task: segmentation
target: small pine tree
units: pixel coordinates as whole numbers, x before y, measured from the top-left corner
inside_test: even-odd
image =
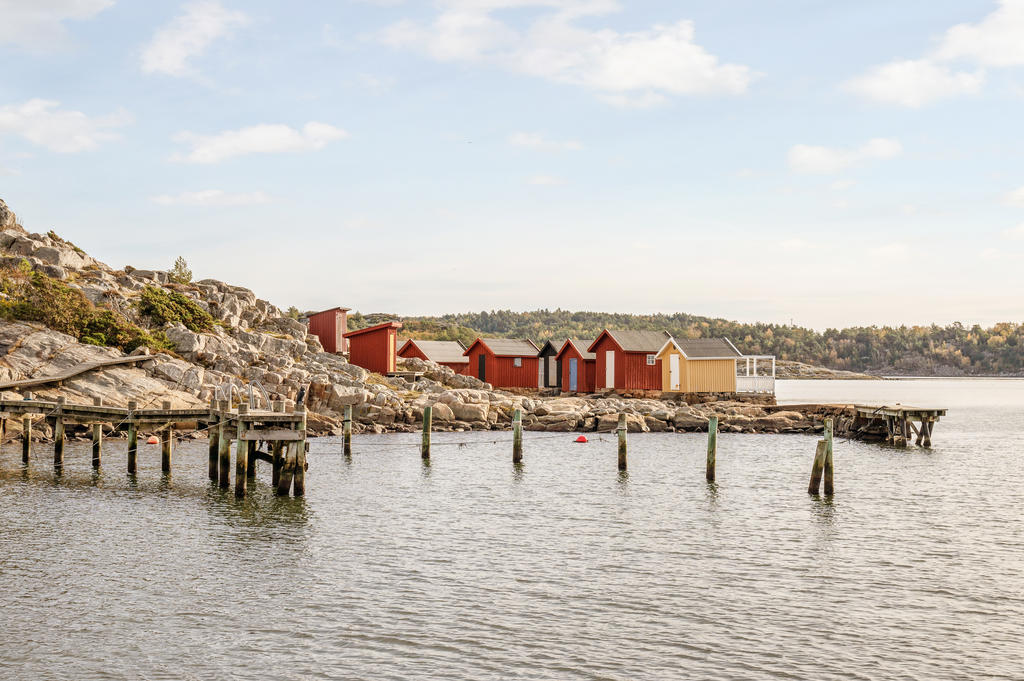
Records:
[[[290,306],[287,310],[286,314],[289,318],[297,320],[300,318],[301,314],[300,310],[294,306]]]
[[[187,284],[191,283],[193,274],[184,257],[179,256],[176,260],[172,268],[169,273],[170,280],[179,284]]]

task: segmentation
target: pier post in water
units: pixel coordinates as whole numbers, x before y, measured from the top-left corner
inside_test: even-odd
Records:
[[[430,459],[431,435],[432,411],[432,406],[425,406],[423,414],[423,424],[421,450],[421,455],[422,459]]]
[[[812,470],[808,489],[808,493],[812,495],[818,495],[820,490],[821,480],[827,448],[826,440],[819,440],[816,446],[816,450],[812,465]]]
[[[348,405],[344,407],[343,420],[343,452],[344,456],[349,457],[351,456],[352,429],[352,405]]]
[[[64,458],[65,436],[65,427],[63,415],[63,408],[66,402],[66,397],[58,397],[57,402],[56,417],[54,423],[54,465],[56,470],[60,470],[63,468]]]
[[[716,478],[717,437],[718,435],[718,416],[710,416],[708,424],[708,433],[706,463],[706,480],[709,482],[714,482]]]
[[[259,442],[255,440],[248,440],[247,459],[247,477],[251,479],[255,479],[256,469],[256,464],[258,460],[256,457]]]
[[[296,408],[296,413],[301,415],[301,420],[297,426],[303,438],[296,443],[295,471],[293,481],[293,495],[296,497],[304,496],[304,476],[306,465],[306,445],[307,441],[305,437],[306,425],[306,409],[304,405],[298,405]]]
[[[219,416],[217,412],[217,403],[216,398],[211,398],[210,407],[210,420],[207,427],[208,437],[208,480],[215,482],[218,480],[218,465],[219,431],[218,427],[219,420]]]
[[[279,441],[275,441],[270,444],[272,463],[272,486],[276,487],[279,483],[280,479],[280,473],[282,465],[282,443]],[[284,413],[285,409],[285,405],[283,401],[277,400],[272,403],[272,408],[275,413]]]
[[[129,400],[127,404],[128,434],[127,459],[127,472],[132,475],[136,474],[137,470],[137,424],[135,420],[135,415],[138,405],[137,401],[133,400]]]
[[[522,444],[522,413],[520,409],[515,409],[512,416],[513,438],[513,463],[520,463],[522,460],[523,449]]]
[[[833,480],[833,475],[834,471],[833,462],[833,421],[830,417],[825,420],[825,440],[826,448],[823,465],[823,491],[824,495],[830,496],[834,493]]]
[[[92,427],[92,465],[94,469],[99,469],[101,465],[103,432],[101,423],[94,423]],[[94,406],[102,406],[103,399],[99,397],[94,397],[93,402]]]
[[[230,432],[228,429],[229,412],[230,404],[228,400],[218,400],[218,407],[219,422],[218,427],[218,459],[219,463],[218,470],[219,474],[218,479],[219,488],[227,490],[230,486],[230,451],[231,441]]]
[[[617,432],[618,438],[618,470],[623,471],[627,470],[627,426],[625,413],[619,413],[618,418]]]
[[[174,423],[168,422],[161,434],[161,453],[162,471],[170,474],[171,470]],[[171,401],[162,401],[162,410],[169,411],[171,407]]]
[[[22,460],[24,464],[28,464],[30,460],[31,450],[32,426],[32,418],[28,415],[24,415],[22,419],[22,441],[23,445],[22,454]]]
[[[247,426],[246,419],[248,411],[248,405],[243,403],[238,406],[237,435],[235,453],[236,460],[235,473],[235,496],[240,498],[245,496],[246,492],[248,442],[244,438]]]

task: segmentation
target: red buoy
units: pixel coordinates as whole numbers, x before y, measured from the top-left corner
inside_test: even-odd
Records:
[[[574,442],[577,443],[587,443],[588,441],[587,437],[583,435],[581,435],[576,438]]]
[[[147,440],[147,444],[157,444],[159,443],[159,439],[155,435],[151,435]]]

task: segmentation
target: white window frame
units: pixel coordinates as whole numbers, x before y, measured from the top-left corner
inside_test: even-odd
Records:
[[[647,366],[656,366],[656,354],[647,354],[646,358],[646,362]]]
[[[523,366],[521,357],[514,357],[513,360],[513,367],[517,368],[521,368]]]

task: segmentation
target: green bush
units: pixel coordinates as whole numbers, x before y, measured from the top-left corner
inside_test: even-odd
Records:
[[[33,321],[72,336],[86,344],[115,347],[129,353],[142,345],[156,350],[173,348],[163,332],[151,333],[135,325],[113,310],[96,307],[77,289],[37,271],[33,272],[27,261],[22,261],[17,267],[0,270],[0,291],[4,296],[0,303],[0,317],[9,320]]]
[[[148,286],[142,291],[139,305],[139,309],[142,314],[148,316],[158,325],[162,326],[168,323],[181,323],[187,328],[195,333],[208,332],[212,330],[214,323],[212,316],[192,299],[180,293],[155,286]]]

